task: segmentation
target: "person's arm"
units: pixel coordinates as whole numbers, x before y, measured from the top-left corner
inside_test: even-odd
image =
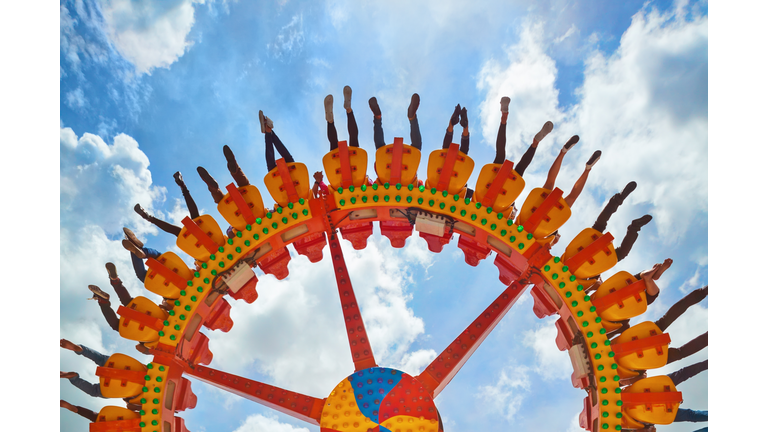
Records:
[[[642,379],[647,378],[647,371],[643,371],[642,373],[634,377],[622,379],[621,378],[619,382],[622,387],[631,385],[638,381]]]
[[[322,172],[318,171],[313,174],[313,176],[315,180],[314,184],[312,188],[312,193],[315,198],[318,198],[318,189],[323,179],[323,177]]]

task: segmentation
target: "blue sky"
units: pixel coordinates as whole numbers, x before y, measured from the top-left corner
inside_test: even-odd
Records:
[[[108,328],[94,302],[86,302],[88,283],[108,288],[104,262],[113,261],[132,294],[150,296],[132,275],[128,253],[119,245],[125,225],[156,249],[177,251],[173,237],[140,220],[131,209],[138,202],[151,212],[177,223],[188,213],[171,174],[181,171],[202,213],[214,212],[214,203],[194,169],[202,164],[223,186],[230,181],[220,146],[229,144],[252,183],[260,186],[266,171],[257,114],[260,108],[275,121],[275,130],[297,160],[318,171],[327,146],[322,98],[333,93],[340,140],[347,137],[341,101],[343,85],[350,85],[362,148],[373,152],[371,115],[366,99],[376,95],[383,111],[385,140],[408,135],[406,109],[412,92],[420,93],[419,119],[426,152],[438,147],[453,106],[459,103],[468,108],[471,137],[470,155],[478,165],[492,161],[501,95],[512,97],[507,135],[507,157],[516,162],[544,121],[552,120],[556,128],[542,143],[526,175],[526,192],[542,184],[556,152],[573,133],[582,138],[566,158],[556,184],[567,192],[594,150],[603,151],[554,251],[561,254],[570,239],[593,221],[608,198],[633,179],[639,186],[611,220],[607,229],[621,240],[630,221],[647,213],[655,218],[643,229],[631,255],[613,270],[641,271],[670,256],[676,262],[660,282],[662,294],[641,319],[654,321],[689,290],[708,284],[708,4],[704,2],[490,2],[305,2],[185,1],[163,2],[107,0],[60,3],[60,336],[105,352],[122,352],[149,361]],[[492,257],[471,268],[454,242],[435,255],[414,235],[404,249],[394,249],[376,232],[364,253],[344,249],[378,363],[417,374],[503,290]],[[346,350],[329,261],[313,264],[295,255],[286,281],[259,274],[259,300],[252,305],[231,301],[235,327],[228,333],[208,332],[215,358],[211,366],[322,398],[353,369]],[[556,349],[553,318],[536,319],[530,295],[526,293],[436,401],[448,430],[576,430],[584,392],[571,387],[568,355]],[[190,431],[318,430],[248,401],[241,400],[192,380],[199,407],[182,414]],[[669,329],[675,347],[708,330],[708,300],[692,308]],[[708,372],[681,384],[687,408],[708,409]],[[62,350],[60,370],[75,370],[92,379],[93,365]],[[62,381],[61,398],[93,409],[103,405]],[[86,420],[62,411],[61,430],[83,430]],[[664,374],[708,357],[708,349],[654,373]],[[693,431],[691,425],[670,425],[664,431]]]

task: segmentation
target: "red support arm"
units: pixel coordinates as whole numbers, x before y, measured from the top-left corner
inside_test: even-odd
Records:
[[[254,214],[249,205],[245,201],[242,195],[234,183],[230,183],[226,188],[230,195],[230,197],[234,202],[247,224],[254,224],[256,219]]]
[[[392,156],[391,172],[390,179],[392,184],[396,184],[401,183],[401,179],[403,148],[403,138],[399,137],[395,137],[393,145]]]
[[[443,390],[503,317],[525,290],[527,283],[517,281],[512,284],[461,333],[417,378],[431,393],[433,398]]]
[[[221,389],[266,406],[303,421],[319,426],[321,413],[326,399],[320,399],[294,392],[203,366],[198,365],[194,368],[188,368],[185,372],[199,380],[215,386]]]

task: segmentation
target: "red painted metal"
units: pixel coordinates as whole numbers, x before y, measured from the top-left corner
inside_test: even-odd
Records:
[[[561,207],[558,203],[560,198],[562,197],[563,191],[556,187],[552,192],[550,192],[543,202],[525,222],[523,226],[526,231],[530,233],[534,232],[541,222],[545,220],[550,210],[556,206]]]
[[[151,316],[144,313],[121,305],[118,307],[117,312],[121,317],[125,318],[124,325],[127,325],[130,321],[134,321],[140,323],[140,325],[146,326],[158,331],[162,330],[164,326],[162,320]]]
[[[258,298],[258,293],[256,290],[256,286],[258,282],[258,278],[254,275],[244,286],[240,288],[237,293],[233,293],[229,288],[228,293],[233,299],[240,300],[244,300],[246,303],[251,304]]]
[[[562,263],[569,268],[572,274],[582,265],[586,262],[593,259],[594,256],[599,252],[608,250],[608,245],[612,242],[614,238],[611,233],[606,233],[594,241],[589,245],[567,260]]]
[[[506,159],[499,169],[493,181],[487,191],[481,202],[482,205],[486,207],[491,207],[495,201],[497,197],[502,191],[502,189],[506,181],[513,172],[513,163]]]
[[[403,137],[395,137],[392,150],[392,159],[390,175],[390,180],[392,184],[396,184],[401,183],[402,166],[403,144]]]
[[[528,284],[520,280],[512,284],[467,327],[421,374],[416,377],[431,393],[434,399],[448,384],[466,362],[512,306],[520,297]]]
[[[223,298],[219,298],[211,308],[203,324],[208,328],[212,330],[220,330],[227,333],[233,326],[233,321],[230,316],[231,305]]]
[[[493,264],[497,266],[499,273],[499,280],[506,286],[507,286],[520,277],[527,264],[522,267],[522,268],[515,265],[511,259],[500,254],[497,254]],[[520,254],[514,254],[518,256]]]
[[[572,342],[574,337],[574,334],[572,330],[567,324],[563,318],[564,317],[559,317],[555,323],[557,331],[556,341],[556,345],[560,351],[566,351],[573,346]]]
[[[663,345],[668,345],[671,341],[670,335],[667,332],[660,335],[651,336],[634,340],[628,342],[612,344],[611,349],[615,354],[615,358],[617,359],[636,352],[641,352],[646,349],[656,347],[657,351]]]
[[[442,237],[422,232],[419,232],[419,236],[425,239],[427,243],[429,250],[435,253],[441,252],[444,246],[450,242],[453,233],[447,230]]]
[[[207,249],[211,254],[215,254],[218,250],[218,245],[191,219],[187,216],[182,220],[182,224],[187,228],[187,234],[191,235],[196,238],[197,242]]]
[[[288,263],[291,259],[289,251],[285,246],[265,256],[259,261],[258,266],[267,274],[273,274],[279,281],[287,277],[289,273],[288,267]]]
[[[646,286],[644,280],[639,280],[618,290],[599,298],[592,298],[592,305],[596,307],[597,314],[599,314],[610,307],[616,304],[619,304],[625,300],[635,296],[639,302],[640,300],[639,294],[645,290]]]
[[[311,263],[315,263],[321,261],[323,257],[322,249],[327,245],[324,232],[316,233],[310,234],[294,242],[293,245],[297,252],[298,253],[307,257]]]
[[[488,246],[479,243],[466,236],[461,235],[459,239],[458,246],[465,254],[465,262],[472,266],[477,266],[480,260],[487,258],[490,254],[491,250]]]
[[[352,173],[349,158],[349,149],[346,141],[338,141],[338,152],[340,164],[340,169],[342,180],[341,184],[343,188],[347,188],[353,184]]]
[[[381,234],[387,237],[390,241],[391,246],[395,248],[400,248],[405,247],[406,239],[412,235],[413,227],[409,222],[401,220],[390,220],[380,221],[379,226],[380,226]]]
[[[114,432],[118,431],[123,432],[140,432],[141,430],[140,423],[142,419],[136,418],[138,419],[110,421],[100,421],[89,423],[89,432]]]
[[[533,313],[540,319],[550,316],[558,312],[558,307],[544,291],[542,287],[535,287],[531,289],[531,294],[534,299]]]
[[[681,403],[683,400],[681,392],[655,392],[633,393],[622,393],[622,402],[627,405],[642,405],[659,404],[663,403],[668,404]]]
[[[459,145],[455,143],[451,143],[445,157],[445,161],[441,169],[438,184],[436,187],[438,191],[442,191],[447,190],[453,171],[458,155],[459,149]]]
[[[226,188],[229,193],[231,198],[237,207],[242,217],[243,217],[247,224],[254,224],[256,219],[254,214],[249,205],[245,200],[240,192],[233,182],[226,186]]]
[[[105,378],[109,380],[114,379],[123,382],[131,382],[141,384],[145,383],[144,377],[145,373],[141,371],[136,371],[119,369],[108,367],[97,367],[96,372],[96,376]]]
[[[339,229],[342,237],[350,242],[355,250],[363,250],[367,245],[367,238],[373,234],[373,222],[353,222]]]
[[[153,258],[148,258],[146,262],[148,268],[153,271],[157,273],[161,276],[168,282],[174,285],[179,289],[185,289],[187,286],[187,280],[182,277],[160,262]]]
[[[318,426],[325,399],[320,399],[294,392],[203,366],[197,366],[193,368],[187,368],[186,373],[202,381],[234,394],[258,403],[298,419]]]
[[[295,188],[294,182],[290,176],[289,169],[283,157],[276,161],[276,165],[283,184],[283,188],[286,192],[289,202],[297,202],[299,198],[298,194]]]

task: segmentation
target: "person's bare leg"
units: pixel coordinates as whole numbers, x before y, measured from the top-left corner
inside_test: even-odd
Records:
[[[83,351],[83,348],[80,346],[71,342],[66,339],[60,339],[60,344],[61,348],[63,348],[79,353]]]
[[[565,153],[576,144],[579,140],[578,135],[574,135],[569,139],[563,147],[553,163],[548,173],[547,179],[543,187],[545,189],[553,190],[555,186],[555,182],[561,166]]]
[[[600,157],[601,152],[598,149],[592,156],[587,163],[584,171],[577,181],[575,183],[569,195],[565,197],[565,201],[569,207],[571,207],[582,191],[586,183],[589,173],[594,165]]]
[[[664,261],[656,270],[653,275],[653,280],[658,280],[668,268],[670,268],[673,262],[672,258],[668,258],[664,260]]]

